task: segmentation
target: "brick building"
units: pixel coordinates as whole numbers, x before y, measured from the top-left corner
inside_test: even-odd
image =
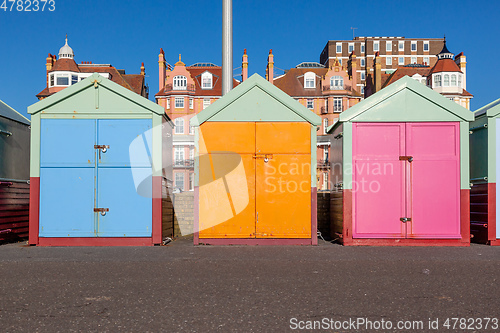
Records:
[[[124,87],[148,99],[148,87],[145,82],[145,72],[144,63],[142,63],[140,74],[125,74],[125,70],[118,69],[108,64],[94,64],[90,62],[84,62],[77,64],[74,59],[74,53],[72,49],[68,44],[68,39],[66,38],[64,46],[60,48],[58,56],[49,54],[46,60],[46,88],[36,95],[39,100],[43,99],[55,93],[88,77],[94,73],[98,73],[103,76]]]

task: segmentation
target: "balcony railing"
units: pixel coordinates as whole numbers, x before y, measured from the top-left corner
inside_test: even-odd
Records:
[[[184,160],[175,160],[173,166],[176,168],[190,168],[194,167],[194,159],[186,159]]]
[[[327,108],[324,106],[322,106],[321,109],[321,114],[327,114],[328,112]]]
[[[193,84],[187,84],[186,88],[176,87],[174,88],[172,84],[168,84],[165,86],[165,90],[166,92],[175,91],[182,91],[195,92],[195,85]]]
[[[317,163],[318,168],[325,168],[329,167],[329,161],[327,160],[318,160]]]
[[[352,86],[350,85],[337,86],[325,85],[327,86],[323,86],[323,91],[342,91],[340,90],[352,91]]]

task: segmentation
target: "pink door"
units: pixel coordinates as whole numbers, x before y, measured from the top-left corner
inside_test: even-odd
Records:
[[[410,163],[411,177],[411,192],[412,198],[408,201],[411,221],[407,223],[407,238],[461,238],[460,231],[460,144],[459,122],[453,123],[407,123],[406,128],[406,154],[412,156],[414,161]]]
[[[354,123],[353,128],[353,238],[460,238],[460,192],[459,123]],[[402,218],[409,218],[406,223]]]
[[[400,123],[354,123],[353,128],[353,205],[353,238],[401,238],[406,236],[406,227],[399,219],[406,214],[406,206],[404,162],[399,160],[400,156],[404,155],[405,143],[405,125]]]

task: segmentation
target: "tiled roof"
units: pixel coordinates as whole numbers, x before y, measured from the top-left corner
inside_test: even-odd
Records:
[[[425,77],[429,75],[430,68],[428,67],[399,67],[396,71],[389,75],[385,74],[382,74],[382,88],[383,88],[391,84],[400,79],[406,75],[410,77],[411,77],[416,74],[420,74],[421,76]],[[386,75],[386,79],[384,79],[384,75]]]
[[[442,59],[438,60],[432,69],[430,70],[429,75],[433,73],[446,72],[458,72],[462,73],[457,64],[451,59],[446,58],[448,59]]]
[[[78,66],[74,60],[72,59],[63,58],[56,61],[55,62],[53,68],[48,72],[61,71],[81,72]]]
[[[44,98],[50,96],[51,94],[48,87],[47,87],[41,91],[41,92],[36,95],[36,97],[40,99],[40,98]]]
[[[136,92],[137,94],[142,95],[144,84],[145,86],[145,76],[141,74],[123,74],[125,75],[121,75],[129,85],[130,86],[132,91]]]
[[[274,85],[279,88],[286,93],[291,96],[297,97],[304,96],[322,96],[321,80],[317,76],[316,81],[316,88],[304,88],[304,79],[303,75],[308,72],[313,72],[321,78],[327,73],[328,69],[326,68],[292,68],[286,72],[286,74],[274,80]]]

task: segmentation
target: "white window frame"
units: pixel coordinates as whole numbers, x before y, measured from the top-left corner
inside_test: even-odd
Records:
[[[361,43],[360,51],[361,53],[365,53],[365,44],[363,43]]]
[[[193,109],[194,105],[193,98],[189,98],[189,109]]]
[[[404,51],[404,41],[399,41],[398,48],[399,51]]]
[[[330,79],[330,90],[344,90],[344,81],[342,77],[340,76],[332,76]]]
[[[360,61],[360,67],[365,67],[366,65],[366,63],[365,58],[361,58]]]
[[[175,122],[175,134],[184,134],[184,129],[185,123],[183,118],[181,117],[177,118],[176,117],[174,124]]]
[[[184,108],[184,97],[176,97],[174,98],[175,104],[175,108]]]
[[[328,190],[328,172],[323,172],[323,190]]]
[[[213,75],[209,72],[204,72],[201,76],[202,85],[202,89],[212,89],[213,87]]]
[[[391,65],[392,67],[392,57],[388,56],[390,57],[386,57],[386,65]]]
[[[441,87],[442,85],[442,79],[440,74],[436,74],[438,75],[434,75],[433,81],[434,87]]]
[[[392,41],[386,41],[386,51],[391,51],[392,53]]]
[[[399,58],[398,56],[398,65],[404,65],[404,57],[400,56]]]
[[[380,51],[380,46],[379,41],[374,41],[373,44],[373,51],[376,52]]]
[[[333,112],[335,113],[339,113],[343,111],[343,101],[341,97],[334,97],[333,102]]]
[[[308,89],[315,88],[316,86],[316,76],[314,72],[308,72],[304,74],[304,88]],[[312,86],[311,84],[312,81]]]
[[[327,134],[328,122],[328,118],[324,118],[323,121],[323,134],[325,135]]]
[[[185,184],[184,179],[185,181],[184,173],[180,172],[176,173],[175,174],[175,187],[180,189],[183,190],[184,190],[184,186]],[[180,187],[179,185],[178,187],[179,183],[183,184]]]
[[[423,59],[423,63],[428,66],[430,66],[430,61],[429,57],[424,57]]]
[[[365,80],[366,79],[366,75],[364,71],[363,70],[360,74],[360,78],[361,80]]]
[[[457,85],[457,75],[455,74],[451,74],[450,82],[450,86],[456,87]]]
[[[450,85],[450,75],[448,74],[444,74],[443,77],[443,87],[449,87]]]
[[[336,43],[336,53],[342,53],[342,43]]]
[[[313,110],[314,108],[314,99],[307,99],[306,102],[306,107],[309,109]]]
[[[461,89],[462,85],[462,74],[458,74],[458,80],[457,84],[458,82],[458,87],[460,87]]]
[[[185,154],[184,147],[182,146],[174,146],[174,163],[175,165],[180,164],[185,160]]]
[[[360,87],[360,94],[364,96],[364,94],[365,86],[363,85],[361,86]]]
[[[354,43],[349,43],[348,46],[348,50],[349,54],[354,51]]]
[[[411,51],[413,52],[417,52],[417,42],[415,41],[411,41]]]
[[[210,98],[204,98],[203,101],[203,109],[204,109],[209,106],[210,106],[211,102],[210,104]]]
[[[423,44],[423,50],[424,52],[428,52],[430,50],[429,41],[424,41]]]
[[[53,73],[52,72],[49,76],[49,87],[53,87],[55,84],[55,74]]]
[[[416,64],[417,62],[417,57],[416,56],[412,56],[411,59],[411,64]]]
[[[187,90],[187,80],[186,76],[180,75],[178,75],[173,78],[173,90]]]
[[[169,96],[166,100],[166,108],[169,109],[170,109],[170,98]]]

